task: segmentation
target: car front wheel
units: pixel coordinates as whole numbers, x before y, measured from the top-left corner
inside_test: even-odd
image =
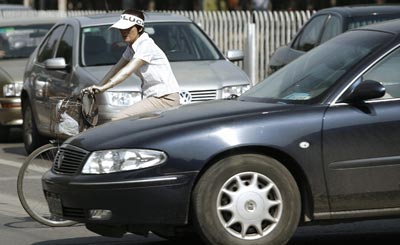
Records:
[[[192,197],[193,205],[194,222],[203,238],[210,244],[227,244],[231,245],[286,244],[296,230],[299,221],[301,210],[301,199],[297,184],[289,171],[279,162],[269,157],[253,154],[243,154],[226,158],[218,162],[205,172],[197,184]]]
[[[24,106],[23,111],[23,139],[26,152],[29,154],[34,151],[34,150],[47,143],[46,138],[41,135],[40,134],[37,129],[36,124],[33,117],[32,107],[28,104]]]

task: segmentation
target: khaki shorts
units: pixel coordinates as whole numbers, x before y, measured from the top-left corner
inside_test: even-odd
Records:
[[[179,106],[180,104],[180,98],[179,93],[171,93],[173,94],[168,94],[161,97],[148,97],[121,111],[112,120],[116,120],[124,118],[130,116],[138,115],[139,114],[160,111],[174,107]]]

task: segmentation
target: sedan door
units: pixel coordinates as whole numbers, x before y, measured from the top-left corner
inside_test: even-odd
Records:
[[[387,212],[399,212],[400,204],[400,70],[398,66],[400,62],[400,50],[396,50],[370,69],[361,77],[361,81],[374,80],[382,83],[386,89],[386,95],[381,98],[367,101],[360,104],[337,104],[332,106],[327,110],[324,121],[323,142],[323,153],[331,210],[340,216],[351,210],[359,210],[361,215],[366,214],[375,210],[385,208]]]
[[[55,28],[38,52],[38,56],[33,70],[35,94],[34,97],[37,118],[35,118],[38,128],[43,132],[48,132],[50,127],[50,120],[52,115],[55,111],[55,105],[53,98],[59,97],[64,98],[71,94],[70,80],[71,74],[70,70],[72,58],[72,50],[73,32],[72,27],[63,25],[61,25]],[[67,69],[62,69],[52,70],[46,68],[45,63],[48,60],[57,57],[63,57],[68,65]]]

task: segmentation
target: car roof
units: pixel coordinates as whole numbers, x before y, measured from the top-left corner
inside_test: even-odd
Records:
[[[82,27],[88,26],[108,24],[110,25],[116,22],[120,18],[121,13],[108,13],[106,14],[100,14],[84,16],[69,17],[78,21]],[[145,23],[156,22],[191,22],[191,20],[183,16],[175,14],[168,13],[154,12],[144,12],[145,18]]]
[[[317,14],[330,13],[335,13],[341,15],[345,17],[353,17],[371,15],[378,15],[399,14],[400,16],[400,5],[352,5],[348,6],[345,6],[328,8],[324,9],[318,11]]]
[[[1,26],[15,26],[22,25],[41,24],[48,24],[55,23],[61,18],[53,17],[26,17],[22,18],[17,18],[1,20],[0,25]]]

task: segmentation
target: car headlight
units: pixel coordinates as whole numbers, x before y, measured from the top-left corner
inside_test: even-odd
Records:
[[[117,150],[110,150],[98,151],[91,153],[83,168],[82,173],[85,174],[102,174],[125,171],[141,169],[156,166],[161,164],[165,162],[168,156],[163,152],[154,150],[136,149],[119,149]]]
[[[238,96],[247,91],[250,87],[250,85],[245,85],[243,86],[236,86],[224,87],[222,90],[222,98],[227,98],[231,95],[233,94],[238,95]]]
[[[11,83],[3,86],[3,93],[5,97],[19,97],[21,93],[22,87],[22,83]]]
[[[141,93],[137,92],[105,92],[107,93],[109,97],[110,105],[115,106],[129,106],[141,100]]]

